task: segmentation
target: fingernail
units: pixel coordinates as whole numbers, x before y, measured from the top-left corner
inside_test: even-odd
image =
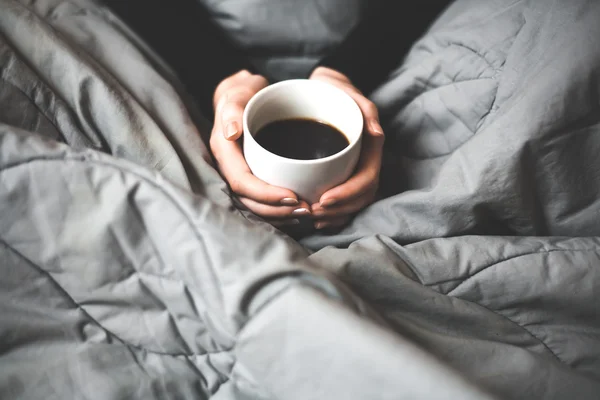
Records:
[[[296,225],[300,224],[300,220],[298,219],[293,219],[285,222],[286,225]]]
[[[316,209],[318,210],[313,210],[312,215],[315,217],[320,217],[326,214],[326,211],[321,209]]]
[[[325,228],[327,225],[327,223],[323,222],[318,222],[314,224],[314,225],[317,230]]]
[[[229,139],[233,137],[239,133],[238,123],[234,121],[227,124],[226,129],[225,135],[226,139]]]
[[[378,135],[383,135],[383,133],[384,133],[382,128],[378,121],[374,119],[371,119],[369,125],[371,130],[373,134]]]
[[[336,199],[327,199],[320,202],[321,207],[329,207],[334,205],[337,201]]]
[[[305,208],[298,208],[291,213],[294,215],[306,215],[310,214],[310,210],[309,210]]]
[[[293,198],[283,198],[280,202],[282,205],[291,206],[299,204],[299,202],[297,199]]]

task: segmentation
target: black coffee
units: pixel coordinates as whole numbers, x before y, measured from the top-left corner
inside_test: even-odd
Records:
[[[271,122],[259,130],[255,136],[257,143],[270,152],[286,158],[301,160],[308,160],[324,158],[335,154],[341,151],[349,145],[349,142],[345,135],[335,128],[330,125],[315,120],[307,119],[289,119]]]

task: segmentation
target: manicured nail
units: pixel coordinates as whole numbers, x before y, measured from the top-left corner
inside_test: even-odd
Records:
[[[317,209],[312,211],[312,215],[315,217],[321,217],[325,215],[326,214],[326,210],[321,209]]]
[[[294,215],[306,215],[310,214],[310,210],[309,210],[306,208],[298,208],[291,213]]]
[[[336,204],[337,200],[335,199],[327,199],[320,202],[321,207],[330,207]]]
[[[380,136],[384,133],[382,128],[378,121],[374,119],[371,119],[369,125],[372,133],[378,136]]]
[[[279,202],[283,205],[287,206],[291,206],[298,205],[299,203],[299,201],[297,199],[293,198],[284,198]]]
[[[318,222],[314,225],[317,230],[319,230],[324,228],[328,225],[327,224],[326,222]]]
[[[233,137],[239,133],[238,123],[234,121],[232,122],[228,123],[226,127],[225,138],[228,139],[229,139]]]

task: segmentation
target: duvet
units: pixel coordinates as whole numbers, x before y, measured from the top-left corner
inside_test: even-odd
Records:
[[[99,2],[84,0],[0,0],[0,399],[596,399],[600,397],[600,85],[600,2],[594,0],[552,1],[455,1],[372,96],[381,109],[387,137],[382,183],[385,197],[358,215],[348,227],[334,235],[315,234],[296,241],[232,205],[226,185],[214,169],[205,143],[211,124],[196,109],[168,65]],[[205,2],[240,41],[267,13],[245,14],[239,1]],[[315,17],[315,26],[290,28],[289,37],[319,32],[330,38],[343,37],[345,28]],[[310,55],[298,54],[298,60],[264,59],[263,66],[281,75],[310,65]]]

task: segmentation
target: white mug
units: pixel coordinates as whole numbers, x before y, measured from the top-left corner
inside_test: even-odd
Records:
[[[255,176],[269,184],[289,189],[310,204],[318,203],[322,193],[346,181],[353,173],[360,155],[363,126],[363,116],[358,106],[351,97],[340,89],[323,82],[311,80],[288,80],[271,85],[257,93],[246,106],[243,117],[243,128],[244,132],[243,149],[246,162]],[[311,119],[328,124],[336,128],[345,135],[349,142],[348,146],[340,152],[325,158],[309,160],[299,160],[281,157],[268,151],[258,144],[254,136],[260,129],[271,122],[295,118]]]

